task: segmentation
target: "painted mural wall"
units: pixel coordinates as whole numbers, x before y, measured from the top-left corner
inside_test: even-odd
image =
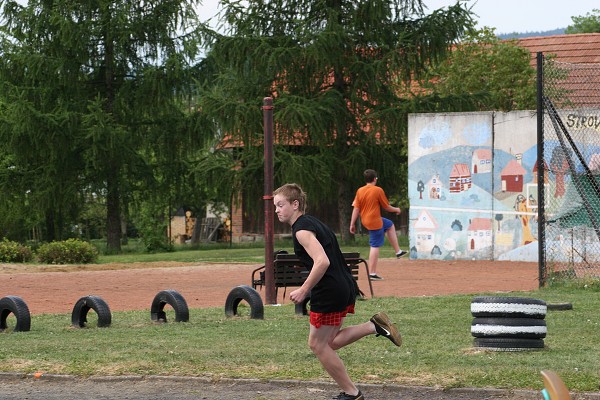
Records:
[[[436,114],[413,114],[409,116],[409,186],[408,190],[410,202],[409,225],[410,259],[473,259],[527,261],[538,261],[536,208],[537,200],[537,128],[535,115],[530,110],[506,113],[492,112]]]

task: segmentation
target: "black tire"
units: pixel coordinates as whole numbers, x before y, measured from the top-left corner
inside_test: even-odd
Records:
[[[0,299],[0,333],[8,328],[7,323],[7,317],[12,313],[16,319],[16,323],[12,332],[24,332],[30,330],[31,322],[31,316],[27,305],[23,299],[17,296],[7,296]]]
[[[539,350],[544,348],[544,340],[542,339],[507,338],[474,338],[474,347],[479,348],[485,348],[486,350],[499,351],[516,351]]]
[[[151,320],[158,322],[167,322],[166,312],[164,310],[165,305],[169,304],[175,312],[175,322],[189,322],[189,311],[187,303],[183,296],[175,290],[162,290],[154,298],[151,305]]]
[[[547,311],[547,306],[545,301],[537,299],[516,297],[479,296],[474,298],[471,303],[471,312],[474,317],[493,317],[516,318],[536,318],[541,319],[545,318]]]
[[[538,318],[474,318],[471,327],[471,332],[472,336],[480,338],[517,338],[538,339],[546,337],[547,332],[546,321]]]
[[[310,297],[307,297],[303,302],[295,305],[295,314],[299,316],[305,316],[309,314],[308,308],[308,304],[310,301]]]
[[[262,299],[257,291],[251,287],[246,285],[240,285],[231,290],[227,297],[225,305],[225,312],[226,316],[230,317],[238,315],[238,306],[242,300],[246,301],[250,307],[250,319],[264,319],[264,308]]]
[[[572,303],[548,303],[547,305],[547,309],[550,310],[554,310],[558,311],[565,310],[571,310],[574,308],[573,307]]]
[[[84,296],[77,301],[72,312],[72,326],[82,328],[86,326],[87,322],[87,316],[90,309],[93,309],[97,315],[97,327],[106,327],[110,326],[112,317],[111,316],[111,312],[107,303],[100,297],[91,295],[89,296]]]

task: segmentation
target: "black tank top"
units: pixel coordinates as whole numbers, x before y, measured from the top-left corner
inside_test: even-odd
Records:
[[[329,260],[330,264],[321,280],[312,288],[310,304],[312,312],[326,313],[344,311],[350,305],[355,303],[357,292],[357,286],[345,261],[334,233],[329,227],[313,216],[304,214],[298,218],[292,226],[294,249],[295,253],[306,268],[310,271],[313,266],[313,261],[296,238],[296,233],[304,229],[315,233],[317,239],[322,246]]]

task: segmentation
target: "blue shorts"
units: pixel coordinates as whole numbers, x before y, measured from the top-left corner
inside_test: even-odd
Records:
[[[372,247],[380,247],[384,245],[385,232],[390,229],[393,225],[392,221],[386,218],[382,218],[383,224],[383,228],[376,230],[369,230],[369,245]]]

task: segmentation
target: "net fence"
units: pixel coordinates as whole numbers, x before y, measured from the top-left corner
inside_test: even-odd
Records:
[[[573,278],[600,277],[600,64],[571,64],[549,59],[543,59],[543,91],[537,108],[543,110],[541,129],[544,172],[538,179],[539,196],[543,196],[540,218],[543,222],[542,236],[539,243],[541,247],[540,260],[545,280],[561,277]]]

